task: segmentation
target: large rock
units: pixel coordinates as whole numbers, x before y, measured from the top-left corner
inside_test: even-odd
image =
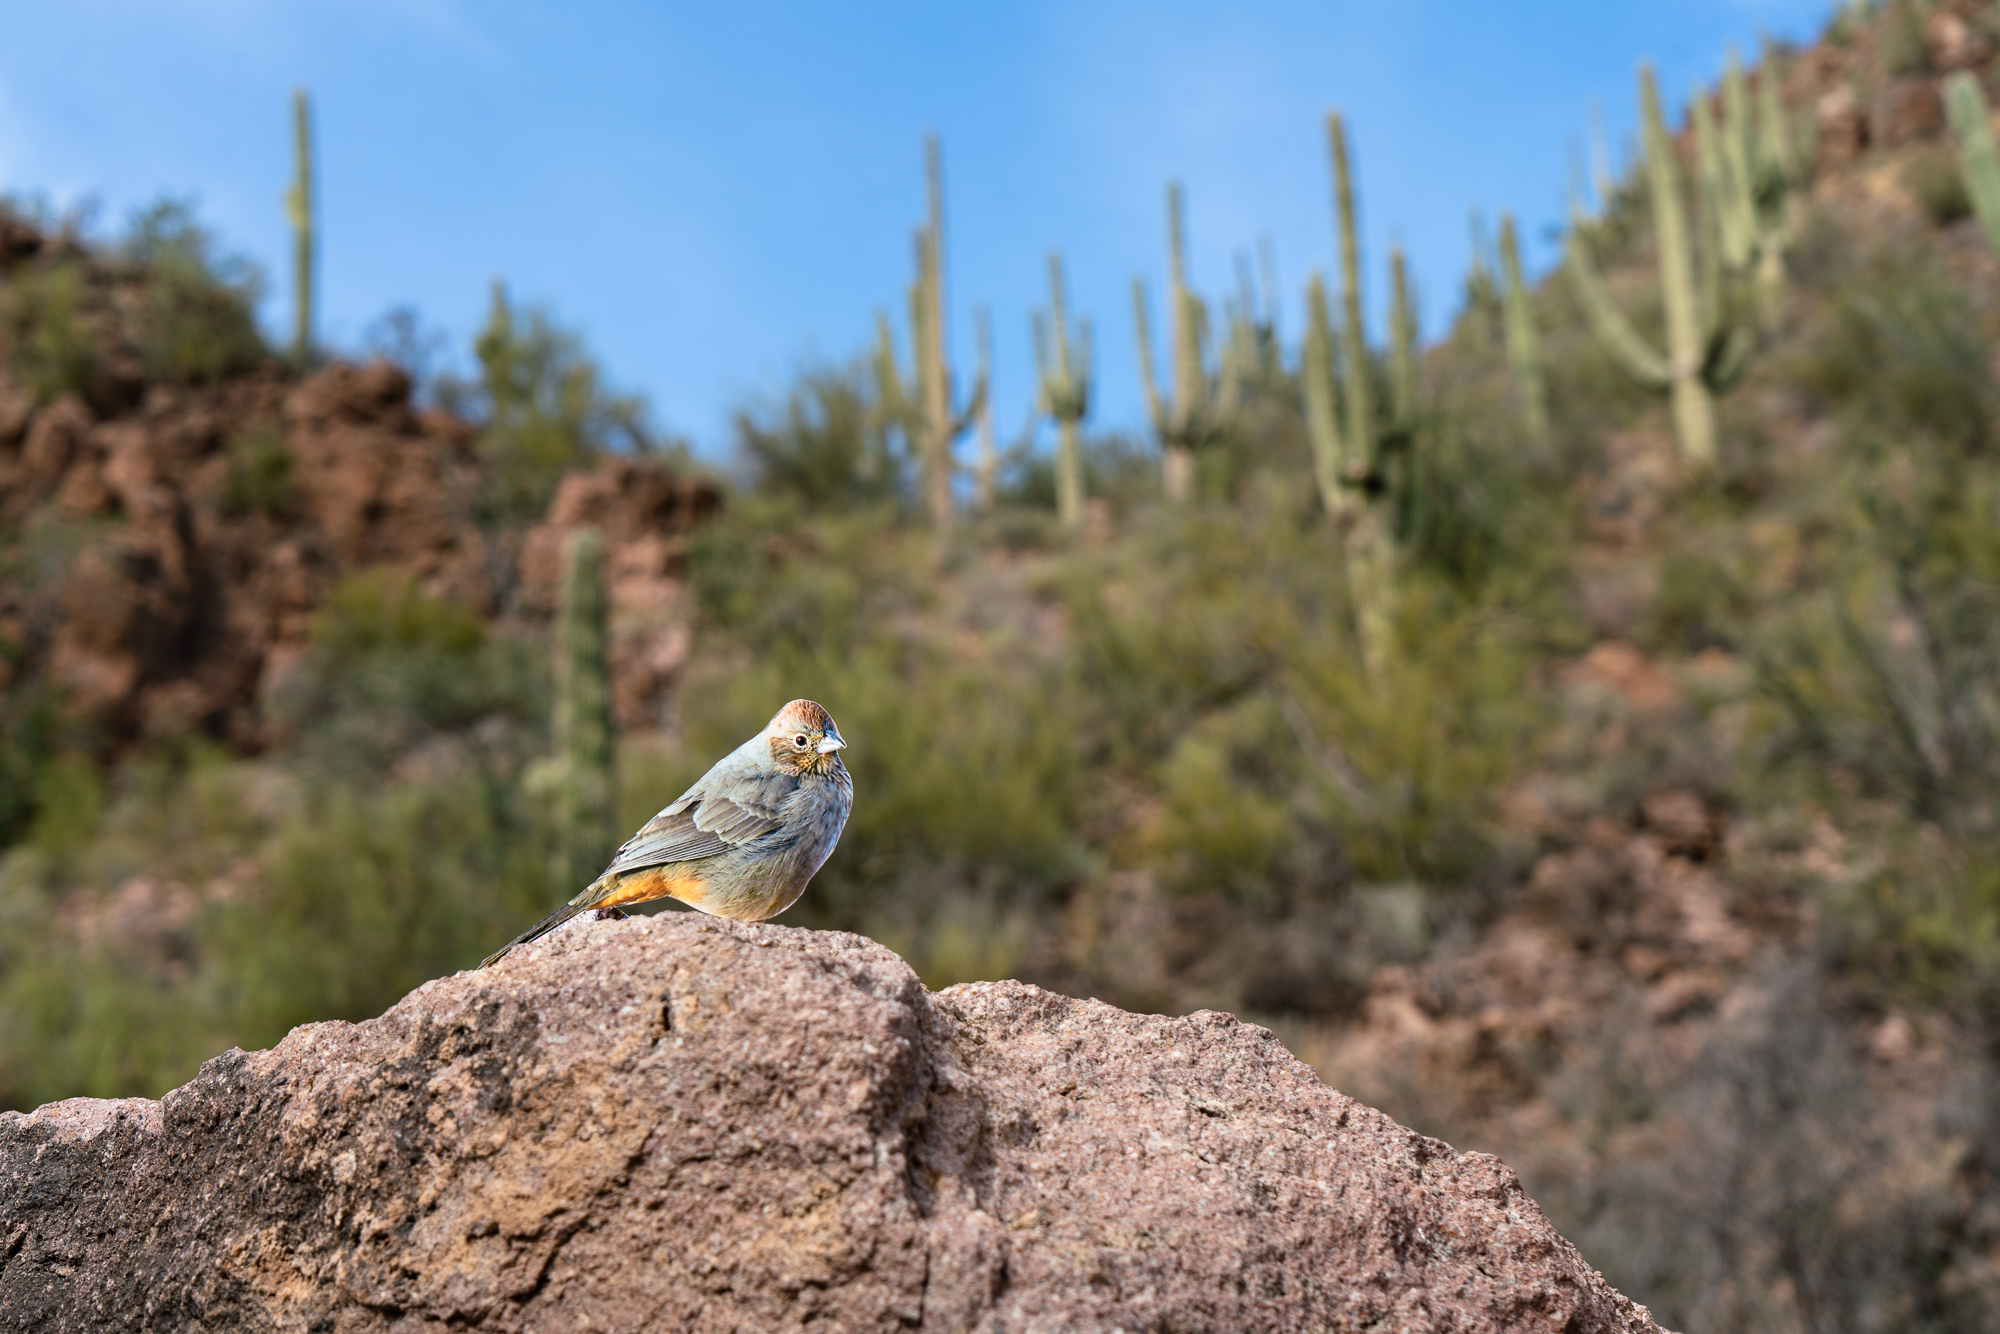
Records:
[[[677,915],[580,925],[517,951],[497,968],[427,983],[378,1020],[302,1026],[270,1052],[224,1054],[160,1102],[74,1100],[0,1118],[0,1311],[10,1329],[637,1330],[1252,1330],[1653,1331],[1654,1321],[1590,1270],[1496,1158],[1454,1152],[1325,1087],[1268,1032],[1221,1014],[1146,1017],[1008,982],[927,992],[900,958],[864,938]]]

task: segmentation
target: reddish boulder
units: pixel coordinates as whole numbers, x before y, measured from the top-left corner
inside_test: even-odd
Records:
[[[809,1322],[844,1330],[1550,1330],[1642,1334],[1656,1324],[1591,1270],[1495,1157],[1457,1153],[1324,1086],[1269,1033],[1223,1014],[1142,1017],[1015,983],[972,984],[929,995],[900,958],[860,938],[680,915],[578,924],[485,970],[428,983],[376,1021],[306,1025],[268,1053],[229,1052],[160,1102],[76,1100],[0,1117],[0,1310],[36,1330],[286,1328],[351,1330],[764,1329]]]

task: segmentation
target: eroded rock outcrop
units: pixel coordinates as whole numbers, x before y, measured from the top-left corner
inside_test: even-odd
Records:
[[[486,970],[428,983],[376,1021],[306,1025],[269,1052],[224,1054],[160,1102],[76,1100],[0,1117],[0,1307],[11,1327],[43,1329],[426,1329],[1255,1330],[1652,1331],[1655,1323],[1590,1269],[1496,1158],[1454,1152],[1325,1087],[1268,1032],[1216,1013],[1148,1018],[1006,982],[927,993],[901,959],[867,939],[680,915],[577,925]]]

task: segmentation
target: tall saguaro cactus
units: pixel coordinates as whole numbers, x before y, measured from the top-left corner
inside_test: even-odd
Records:
[[[1163,489],[1170,502],[1182,503],[1193,495],[1194,450],[1209,441],[1217,431],[1222,413],[1230,406],[1227,394],[1211,392],[1204,354],[1207,331],[1206,305],[1187,287],[1182,194],[1178,183],[1169,183],[1167,197],[1173,389],[1172,402],[1164,400],[1155,381],[1146,291],[1143,279],[1134,278],[1133,293],[1137,348],[1150,418],[1161,445]]]
[[[1344,123],[1338,112],[1329,112],[1325,121],[1332,171],[1343,288],[1343,345],[1346,367],[1347,434],[1357,448],[1368,451],[1365,463],[1373,468],[1374,418],[1360,280],[1359,239]]]
[[[616,842],[616,791],[605,599],[602,576],[603,546],[596,533],[582,529],[569,536],[565,549],[553,668],[554,797],[556,836],[551,868],[560,885],[580,885],[596,874],[608,860]]]
[[[1735,380],[1748,350],[1749,332],[1735,322],[1728,282],[1733,275],[1722,262],[1720,238],[1710,238],[1705,263],[1697,268],[1690,217],[1676,151],[1665,125],[1652,69],[1642,64],[1639,75],[1645,164],[1653,215],[1661,291],[1666,315],[1666,349],[1663,353],[1652,348],[1617,307],[1588,252],[1580,205],[1573,204],[1573,223],[1567,248],[1567,267],[1589,320],[1606,347],[1636,380],[1670,392],[1673,421],[1683,454],[1697,467],[1711,466],[1716,456],[1716,427],[1713,394]]]
[[[293,91],[294,179],[285,197],[287,213],[293,231],[294,259],[295,328],[292,348],[294,362],[302,366],[308,362],[312,351],[314,303],[315,204],[310,105],[308,92],[302,87]]]
[[[1515,224],[1511,214],[1501,215],[1498,246],[1503,285],[1504,337],[1522,425],[1530,441],[1537,445],[1546,445],[1549,435],[1546,385],[1538,337],[1521,270]]]
[[[954,407],[953,375],[947,352],[943,267],[943,217],[941,155],[936,135],[926,135],[927,221],[914,235],[916,275],[908,294],[915,375],[907,388],[897,367],[886,318],[878,318],[877,370],[885,413],[900,425],[918,457],[924,501],[934,526],[942,533],[951,526],[955,443],[979,417],[988,389],[983,373],[963,407]]]
[[[1323,503],[1343,539],[1343,556],[1364,665],[1372,680],[1382,680],[1392,647],[1396,592],[1395,550],[1384,516],[1367,500],[1379,489],[1384,442],[1407,450],[1415,428],[1417,328],[1407,271],[1399,251],[1391,260],[1390,420],[1386,437],[1377,428],[1368,342],[1362,312],[1358,226],[1346,136],[1340,115],[1330,112],[1326,122],[1343,290],[1343,329],[1336,340],[1323,281],[1315,274],[1308,289],[1308,328],[1301,371],[1317,483]],[[1344,369],[1344,378],[1336,376],[1336,354]]]
[[[1063,267],[1059,253],[1052,251],[1048,257],[1050,309],[1046,318],[1038,312],[1032,317],[1038,378],[1040,410],[1058,423],[1059,439],[1055,470],[1059,519],[1066,528],[1080,525],[1083,515],[1083,489],[1079,441],[1080,425],[1089,412],[1092,353],[1091,328],[1087,318],[1080,323],[1077,344],[1073,350],[1069,340]]]

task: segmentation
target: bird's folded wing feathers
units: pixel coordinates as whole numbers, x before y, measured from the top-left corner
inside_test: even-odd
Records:
[[[688,795],[659,813],[619,849],[607,872],[616,872],[703,859],[740,847],[777,828],[782,820],[776,802],[785,794],[766,784],[746,784],[730,795]]]

